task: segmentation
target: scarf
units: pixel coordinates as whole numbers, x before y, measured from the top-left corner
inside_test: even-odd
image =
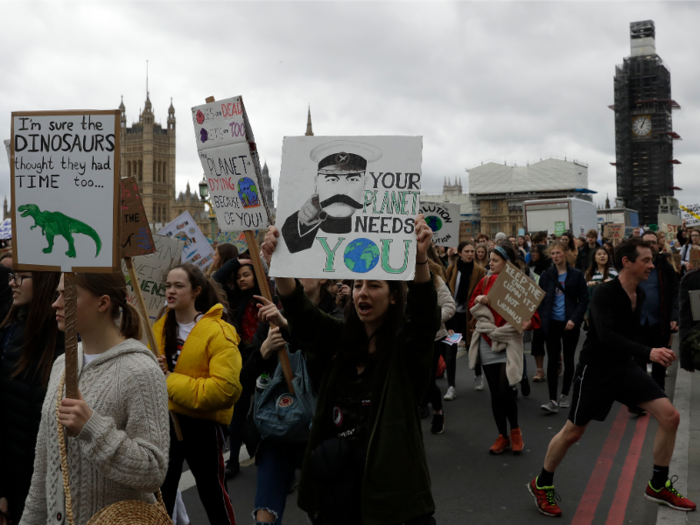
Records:
[[[474,262],[465,263],[460,257],[457,261],[457,268],[460,274],[460,281],[456,296],[456,301],[458,305],[463,305],[467,303],[469,299],[469,290],[471,278],[474,267]]]

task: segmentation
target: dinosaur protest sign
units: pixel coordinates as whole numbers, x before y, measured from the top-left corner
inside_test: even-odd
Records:
[[[148,255],[134,257],[133,262],[141,291],[144,298],[150,323],[152,324],[157,318],[159,312],[165,305],[165,283],[169,270],[180,264],[185,242],[180,239],[154,235],[154,242],[155,252]],[[127,300],[136,307],[138,301],[125,262],[121,266],[127,282]]]
[[[510,262],[507,262],[488,294],[489,305],[497,312],[512,326],[521,333],[523,332],[522,323],[530,320],[544,298],[545,292],[531,279]]]
[[[120,179],[121,189],[121,204],[120,208],[121,224],[121,257],[133,257],[152,253],[156,250],[150,228],[140,195],[137,183],[134,177]]]
[[[158,235],[179,239],[186,242],[181,257],[181,262],[193,264],[203,271],[213,262],[214,251],[208,241],[199,228],[189,212],[184,212],[158,232]]]
[[[277,219],[282,225],[277,248],[272,259],[270,275],[282,277],[306,277],[311,278],[412,280],[415,269],[415,217],[419,213],[421,176],[422,137],[305,137],[284,138]]]
[[[421,201],[419,210],[424,216],[426,222],[433,232],[433,242],[438,246],[453,247],[457,247],[460,241],[460,204],[444,202],[433,202]]]
[[[257,153],[251,127],[241,97],[236,97],[213,102],[191,108],[198,152],[208,186],[211,200],[220,230],[225,232],[253,230],[267,227],[269,223],[269,216]]]
[[[119,234],[119,155],[120,127],[118,110],[104,111],[70,111],[12,112],[11,161],[12,227],[14,267],[23,270],[38,270],[74,272],[110,272],[118,270],[120,257]]]

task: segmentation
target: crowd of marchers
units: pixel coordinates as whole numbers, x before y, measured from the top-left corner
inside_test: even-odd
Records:
[[[10,252],[0,262],[0,525],[86,524],[99,513],[117,513],[128,507],[138,523],[138,509],[159,508],[176,524],[190,523],[178,488],[185,461],[194,479],[210,524],[282,524],[288,494],[297,491],[297,503],[314,525],[428,525],[437,523],[421,420],[430,417],[430,433],[437,436],[446,431],[445,402],[455,400],[457,355],[474,371],[474,390],[488,389],[495,427],[482,433],[484,454],[523,454],[527,430],[519,424],[517,396],[530,396],[530,382],[547,382],[548,396],[540,408],[550,413],[568,411],[567,419],[550,443],[537,478],[524,481],[542,515],[562,516],[553,475],[572,445],[582,438],[590,421],[604,421],[615,401],[625,404],[633,417],[655,417],[659,422],[653,454],[654,467],[643,497],[681,511],[695,510],[695,504],[678,492],[669,471],[680,416],[665,394],[667,368],[679,357],[670,349],[673,336],[679,339],[680,368],[691,373],[700,363],[700,316],[693,315],[692,294],[700,289],[700,273],[693,250],[700,250],[700,230],[682,228],[675,239],[637,227],[630,238],[612,242],[594,229],[577,239],[570,231],[558,237],[541,232],[514,237],[481,233],[453,248],[435,247],[428,224],[417,216],[415,273],[412,281],[268,278],[259,283],[251,256],[228,243],[216,246],[214,263],[206,273],[187,263],[173,268],[167,273],[165,305],[153,328],[160,358],[145,346],[143,319],[129,302],[124,275],[77,273],[78,397],[65,398],[65,321],[64,278],[60,273],[13,270]],[[488,294],[509,262],[546,292],[535,314],[516,328],[490,302]],[[240,472],[239,454],[244,446],[257,468],[255,499],[236,516],[226,486]],[[259,251],[266,271],[277,246],[278,231],[271,226]],[[282,354],[288,354],[295,392],[290,392],[283,371]],[[437,380],[445,375],[448,387],[443,393]],[[581,336],[585,339],[576,363],[576,350]],[[156,523],[144,513],[142,523]],[[260,291],[271,289],[271,301]]]

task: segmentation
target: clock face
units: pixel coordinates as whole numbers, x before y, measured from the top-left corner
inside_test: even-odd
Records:
[[[634,118],[632,122],[632,130],[635,135],[640,137],[650,135],[652,127],[651,118],[648,116],[640,116]]]

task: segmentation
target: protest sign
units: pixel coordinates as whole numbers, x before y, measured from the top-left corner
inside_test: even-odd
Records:
[[[241,97],[235,97],[217,102],[212,101],[200,106],[192,107],[192,113],[197,147],[205,178],[208,184],[210,196],[220,230],[225,232],[258,229],[267,227],[269,223],[269,215],[264,191],[259,163],[256,152],[253,135]]]
[[[278,245],[272,259],[270,275],[282,277],[306,277],[310,278],[412,280],[415,272],[415,217],[418,213],[421,177],[422,137],[286,137],[284,141],[277,217],[282,224]]]
[[[0,226],[0,240],[6,240],[12,238],[12,228],[11,219],[5,219]]]
[[[623,223],[612,223],[604,225],[604,238],[610,240],[622,240],[624,235],[624,229],[625,227]]]
[[[470,221],[461,221],[460,224],[459,242],[466,241],[471,241],[473,237],[472,234],[472,225]]]
[[[214,251],[209,243],[195,222],[190,213],[186,211],[168,224],[158,232],[158,235],[179,239],[186,242],[181,257],[181,263],[191,263],[203,271],[213,262]]]
[[[668,236],[673,236],[673,239],[675,239],[679,229],[682,225],[677,225],[667,224],[663,222],[659,226],[659,233],[663,232]]]
[[[433,241],[436,246],[457,247],[460,241],[460,205],[458,204],[443,202],[427,202],[421,201],[418,213],[422,213],[427,224],[433,232]]]
[[[239,254],[244,252],[248,250],[244,232],[220,232],[215,239],[218,244],[227,243],[234,245],[237,249]],[[258,231],[254,231],[254,235],[258,236]]]
[[[165,283],[169,270],[181,263],[181,256],[186,242],[179,239],[166,237],[159,235],[153,235],[155,252],[149,255],[139,256],[132,259],[140,289],[143,294],[148,314],[148,320],[151,325],[157,320],[158,313],[165,305]],[[122,271],[126,277],[128,301],[136,307],[138,303],[133,283],[125,263],[122,264]]]
[[[155,252],[155,247],[147,217],[142,202],[136,179],[133,177],[121,179],[121,207],[120,211],[121,219],[121,252],[122,258],[149,254]]]
[[[676,268],[680,269],[682,264],[681,254],[679,253],[672,253],[672,256],[674,264]]]
[[[629,226],[625,226],[624,229],[624,238],[628,238],[632,237],[635,227]],[[640,236],[642,235],[641,230],[640,228]]]
[[[689,258],[689,262],[692,268],[700,268],[700,249],[694,248],[693,247],[690,251]]]
[[[532,280],[510,262],[507,262],[488,294],[490,306],[519,332],[523,332],[522,323],[530,320],[545,296],[545,292]]]
[[[678,205],[681,210],[681,216],[682,220],[684,220],[687,227],[691,227],[700,226],[700,204],[690,204],[686,205]]]
[[[119,111],[70,111],[12,112],[11,167],[12,215],[14,268],[24,270],[99,272],[110,272],[118,270],[120,257],[119,242],[119,145],[120,137]]]
[[[555,235],[558,237],[562,236],[565,233],[566,229],[566,225],[565,221],[555,221]]]

